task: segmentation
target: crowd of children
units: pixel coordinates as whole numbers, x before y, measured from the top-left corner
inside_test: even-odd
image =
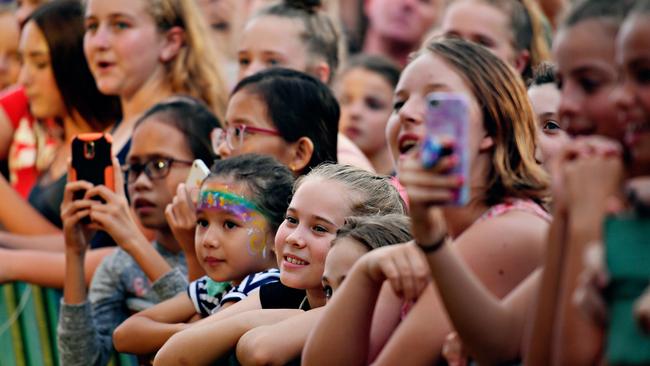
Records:
[[[0,0],[0,156],[7,164],[0,182],[0,284],[21,281],[63,290],[55,339],[61,365],[107,365],[116,352],[136,355],[140,364],[344,365],[503,364],[548,365],[650,365],[650,153],[650,0],[17,0]],[[107,135],[113,150],[100,185],[79,178],[71,143],[84,135],[83,157],[95,158],[94,138]]]

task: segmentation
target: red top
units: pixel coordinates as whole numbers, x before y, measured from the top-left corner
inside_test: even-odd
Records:
[[[13,87],[0,93],[0,106],[7,116],[13,129],[13,138],[9,149],[8,162],[10,175],[9,179],[10,183],[22,197],[27,198],[31,189],[36,182],[40,171],[47,167],[52,158],[56,142],[39,123],[34,123],[34,119],[30,113],[28,99],[22,87]]]

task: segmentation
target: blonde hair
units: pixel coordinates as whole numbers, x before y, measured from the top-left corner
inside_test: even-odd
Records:
[[[548,177],[535,159],[536,125],[534,112],[527,96],[526,88],[515,70],[483,47],[458,39],[436,39],[426,44],[426,50],[442,58],[462,76],[473,92],[474,97],[481,108],[484,129],[493,140],[494,144],[483,200],[488,205],[499,203],[508,197],[529,198],[541,203],[547,194]]]
[[[350,206],[350,216],[362,216],[396,214],[406,214],[407,211],[405,203],[397,190],[390,181],[391,177],[385,176],[377,175],[361,169],[347,165],[324,163],[315,168],[305,176],[298,178],[294,186],[294,193],[306,179],[317,179],[338,182],[345,186],[348,190],[349,196],[351,201]]]
[[[177,26],[183,29],[185,33],[184,40],[184,45],[174,59],[166,64],[168,79],[174,93],[186,94],[206,102],[218,117],[224,118],[228,95],[227,88],[221,70],[217,53],[208,39],[208,30],[204,20],[193,0],[149,0],[150,5],[147,10],[153,18],[159,30],[163,32]]]
[[[369,251],[380,247],[408,242],[412,239],[410,218],[402,214],[389,214],[387,215],[359,216],[346,217],[344,226],[338,229],[336,238],[332,242],[332,246],[339,242],[342,238],[350,238],[356,241],[365,247]]]

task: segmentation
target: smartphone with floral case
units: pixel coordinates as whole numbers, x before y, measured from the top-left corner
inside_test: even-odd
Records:
[[[421,158],[423,166],[429,168],[435,165],[440,158],[453,154],[459,158],[458,162],[448,174],[463,177],[464,183],[458,190],[453,205],[466,205],[469,200],[469,162],[468,139],[469,117],[469,103],[465,94],[446,92],[434,92],[427,95],[427,108],[425,119],[426,134],[421,147]],[[442,143],[443,139],[451,139],[455,142],[452,147]]]

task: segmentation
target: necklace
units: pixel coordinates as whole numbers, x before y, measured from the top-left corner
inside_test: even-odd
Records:
[[[304,310],[303,307],[306,301],[307,301],[307,297],[305,294],[305,296],[300,304],[298,309],[303,310]]]

